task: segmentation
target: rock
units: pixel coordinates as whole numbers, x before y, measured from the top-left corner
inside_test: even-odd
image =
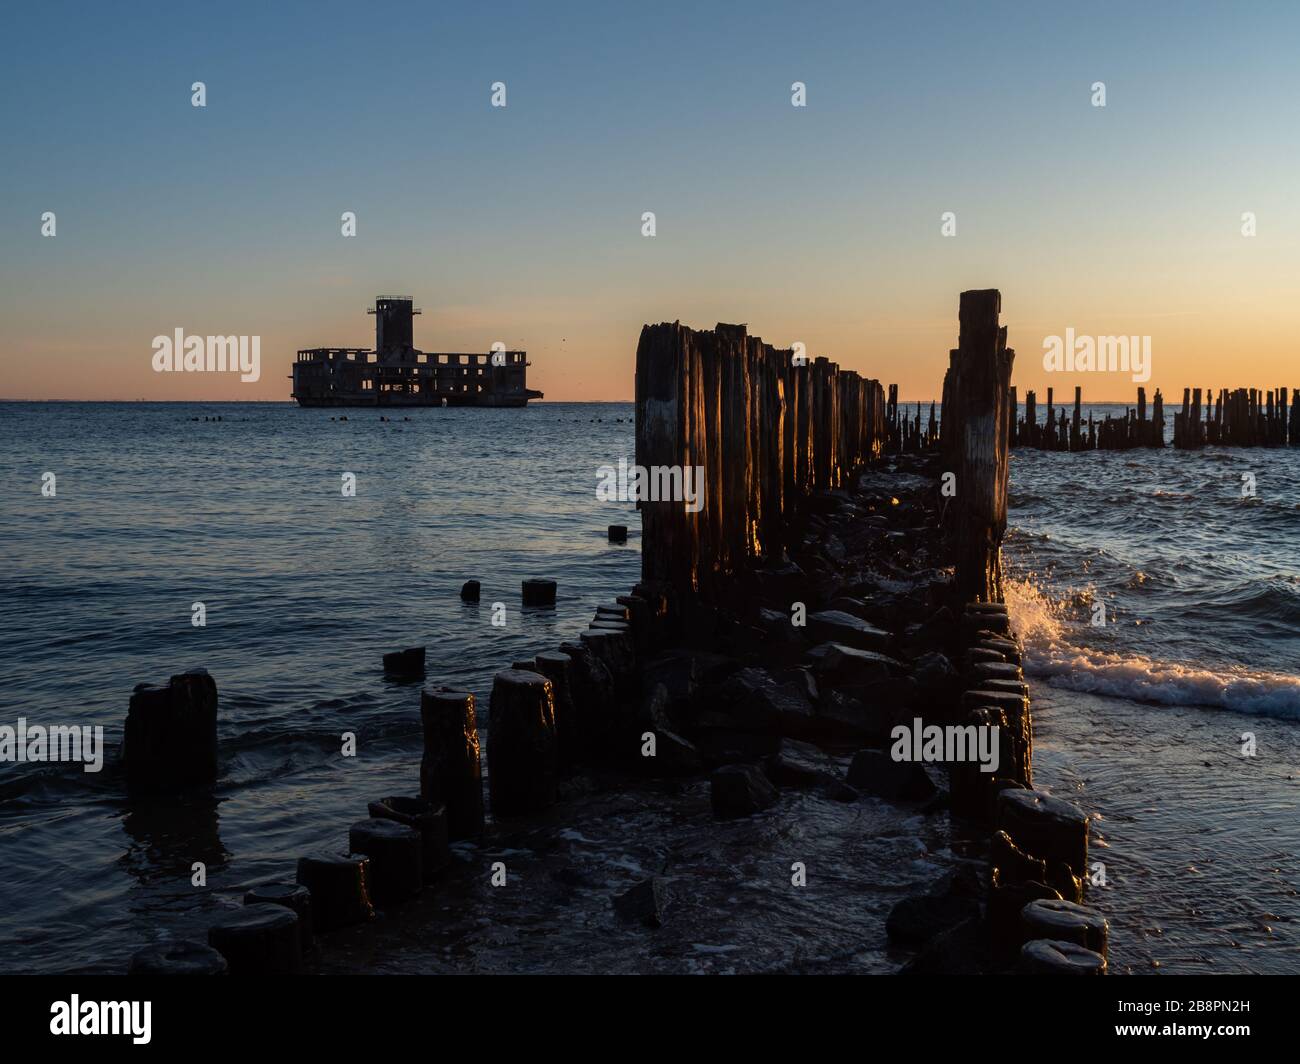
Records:
[[[922,895],[903,899],[894,906],[886,920],[886,932],[892,942],[908,945],[919,945],[965,921],[978,918],[980,914],[979,904],[974,898],[951,895]]]
[[[534,578],[523,580],[521,589],[522,604],[527,607],[554,607],[556,600],[557,585],[555,580]]]
[[[770,562],[756,572],[755,576],[760,592],[767,601],[779,604],[783,607],[788,607],[789,603],[800,600],[807,587],[807,577],[803,570],[794,562]]]
[[[833,683],[865,683],[887,679],[894,675],[903,675],[905,671],[903,664],[896,659],[874,651],[859,649],[832,642],[819,644],[805,655],[815,674]]]
[[[923,801],[933,796],[937,789],[920,763],[895,761],[880,750],[862,750],[855,755],[848,771],[847,782],[861,792],[892,801]]]
[[[902,974],[915,974],[974,975],[983,974],[989,969],[987,929],[981,920],[972,918],[941,932],[928,941],[915,958],[902,969]]]
[[[808,696],[805,684],[794,682],[779,683],[765,670],[757,668],[742,668],[722,685],[721,699],[738,713],[749,712],[753,723],[772,728],[784,735],[807,735],[811,730],[815,710]]]
[[[385,674],[393,677],[412,678],[422,678],[425,674],[425,657],[426,651],[424,647],[413,647],[400,651],[389,653],[383,655],[383,665]]]
[[[891,634],[845,612],[834,610],[827,610],[812,614],[807,618],[809,631],[815,641],[835,643],[857,649],[880,652],[887,649],[892,639]]]
[[[817,708],[818,730],[831,738],[884,741],[894,723],[894,715],[888,708],[869,707],[857,699],[837,690],[831,690],[821,701]]]
[[[696,746],[683,737],[671,731],[665,729],[655,731],[655,757],[643,759],[653,774],[659,776],[686,776],[696,774],[704,770],[704,760]]]
[[[133,956],[127,974],[151,976],[225,975],[228,971],[228,964],[225,958],[218,950],[206,945],[187,940],[179,941],[148,947],[139,951]]]
[[[642,882],[613,899],[613,906],[620,919],[629,923],[636,923],[651,928],[658,928],[662,926],[666,892],[663,879],[656,876]]]
[[[252,904],[226,914],[210,927],[208,933],[209,944],[226,958],[230,975],[277,975],[297,973],[301,967],[301,941],[296,914],[290,908],[274,904]]]
[[[753,765],[725,765],[716,770],[711,777],[711,802],[714,816],[721,819],[749,816],[773,805],[779,796],[777,790],[760,769]]]
[[[997,795],[996,824],[1024,851],[1047,862],[1049,866],[1058,861],[1066,863],[1074,875],[1082,879],[1087,873],[1088,820],[1085,814],[1074,805],[1039,791],[1007,789]]]
[[[827,797],[833,800],[847,804],[858,801],[862,796],[860,792],[846,782],[841,780],[833,783],[827,789]]]
[[[777,752],[781,744],[781,737],[769,733],[719,727],[711,727],[695,733],[694,743],[706,765],[714,766],[761,761]]]
[[[1026,904],[1021,911],[1021,925],[1025,940],[1042,939],[1071,942],[1106,957],[1108,947],[1108,921],[1094,909],[1065,900],[1037,899]]]
[[[1024,944],[1020,952],[1019,970],[1024,974],[1067,975],[1105,975],[1107,970],[1106,959],[1099,954],[1070,942],[1035,940]]]
[[[462,601],[476,603],[480,601],[481,589],[479,580],[469,580],[464,583],[460,592],[460,597]]]
[[[931,696],[938,694],[948,695],[953,691],[959,680],[957,672],[949,659],[940,652],[928,652],[915,659],[912,663],[912,676],[922,693]]]
[[[805,788],[831,785],[838,780],[838,768],[833,758],[814,744],[784,739],[778,752],[768,757],[765,765],[766,773],[771,780],[780,787]]]
[[[159,794],[212,785],[216,781],[218,769],[217,723],[218,695],[216,684],[205,669],[197,669],[172,676],[167,687],[142,684],[136,686],[131,697],[124,727],[122,754],[125,765],[128,791],[133,794]]]

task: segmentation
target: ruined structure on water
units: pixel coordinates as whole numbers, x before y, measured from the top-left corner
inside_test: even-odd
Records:
[[[425,353],[413,347],[413,316],[422,313],[407,296],[380,296],[368,313],[376,315],[376,340],[374,349],[350,348],[312,348],[299,350],[293,369],[293,398],[305,407],[390,406],[399,407],[426,406],[524,407],[530,399],[541,399],[543,393],[526,387],[527,356],[525,351],[494,350],[489,353]]]
[[[1174,412],[1172,445],[1177,449],[1194,450],[1205,446],[1264,447],[1300,446],[1300,389],[1293,390],[1288,418],[1287,388],[1220,390],[1217,399],[1211,389],[1184,389],[1181,410]],[[1042,424],[1038,420],[1036,392],[1026,391],[1024,417],[1017,420],[1015,389],[1011,388],[1010,444],[1045,450],[1076,451],[1165,447],[1165,423],[1163,395],[1157,388],[1148,420],[1146,388],[1138,387],[1136,408],[1128,408],[1123,416],[1083,420],[1081,387],[1075,386],[1072,416],[1067,420],[1067,409],[1055,407],[1052,388],[1047,389],[1047,410]]]

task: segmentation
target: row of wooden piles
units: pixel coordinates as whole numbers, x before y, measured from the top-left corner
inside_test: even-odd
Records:
[[[1183,449],[1197,449],[1206,445],[1263,447],[1300,446],[1300,389],[1293,390],[1288,419],[1287,388],[1220,390],[1216,398],[1211,390],[1184,389],[1182,410],[1174,415],[1174,446]]]
[[[1182,410],[1173,412],[1173,447],[1192,450],[1206,445],[1233,446],[1300,446],[1300,390],[1294,390],[1288,418],[1287,390],[1221,389],[1216,398],[1210,389],[1184,389]],[[1138,388],[1136,407],[1130,407],[1122,417],[1107,415],[1099,420],[1082,415],[1081,388],[1076,386],[1072,413],[1067,417],[1067,407],[1056,408],[1051,387],[1047,391],[1047,407],[1040,425],[1035,391],[1026,391],[1023,418],[1011,418],[1009,445],[1061,451],[1161,448],[1166,445],[1163,395],[1157,388],[1148,420],[1146,388]],[[1017,410],[1016,388],[1011,389],[1012,411]]]
[[[718,324],[713,331],[695,330],[676,322],[643,326],[636,361],[636,464],[643,468],[704,469],[704,503],[693,513],[679,501],[641,500],[643,584],[666,591],[691,591],[711,601],[726,592],[726,579],[755,559],[780,558],[794,535],[799,516],[812,492],[842,487],[865,461],[880,455],[888,445],[890,432],[883,386],[822,357],[796,365],[793,350],[772,348],[741,325]]]
[[[886,404],[886,417],[888,425],[886,450],[891,453],[910,453],[929,449],[936,445],[939,439],[939,432],[935,403],[930,402],[928,420],[922,425],[922,402],[916,402],[914,415],[909,417],[905,407],[900,413],[897,384],[890,384]]]

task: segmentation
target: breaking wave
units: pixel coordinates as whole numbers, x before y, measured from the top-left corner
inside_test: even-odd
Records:
[[[1127,654],[1075,645],[1069,636],[1076,623],[1068,618],[1069,599],[1054,600],[1031,580],[1009,580],[1006,589],[1006,599],[1013,621],[1025,644],[1025,669],[1028,674],[1048,680],[1055,687],[1157,704],[1214,707],[1241,714],[1300,720],[1300,677],[1237,666],[1217,668],[1159,660],[1143,654]]]

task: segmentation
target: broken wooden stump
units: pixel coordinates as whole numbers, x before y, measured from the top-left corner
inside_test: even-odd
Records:
[[[395,796],[368,803],[368,811],[371,818],[391,820],[418,831],[421,838],[421,863],[424,882],[428,883],[442,875],[450,867],[451,857],[446,810],[445,805],[424,797],[407,797]]]
[[[122,751],[126,771],[128,791],[133,794],[162,794],[211,785],[216,781],[218,767],[217,717],[218,696],[216,684],[205,669],[195,669],[173,676],[166,688],[143,683],[136,686],[131,697],[124,728]]]
[[[996,827],[1007,833],[1021,850],[1045,861],[1049,868],[1057,861],[1064,862],[1074,875],[1082,879],[1087,876],[1087,855],[1088,823],[1086,815],[1072,804],[1039,791],[1023,789],[1007,789],[998,795],[996,811]]]
[[[296,871],[297,883],[307,888],[312,898],[312,913],[314,928],[320,931],[329,931],[371,919],[375,914],[369,891],[369,859],[363,855],[320,853],[299,858]]]
[[[525,579],[522,583],[522,604],[527,607],[554,607],[556,600],[557,585],[554,579]]]
[[[302,952],[306,953],[312,945],[313,925],[310,891],[304,885],[289,883],[272,883],[253,888],[244,894],[244,905],[271,904],[282,905],[294,912],[298,919],[298,927]]]
[[[384,654],[383,659],[384,673],[389,676],[404,678],[422,678],[425,673],[425,647],[421,646]]]
[[[462,586],[460,593],[461,601],[475,603],[480,602],[481,588],[479,580],[468,580]]]
[[[626,543],[628,538],[628,529],[626,525],[608,525],[608,541],[612,543],[621,544]]]
[[[1043,940],[1035,940],[1025,944],[1020,951],[1019,971],[1024,974],[1043,975],[1104,975],[1107,971],[1107,960],[1099,954],[1070,942]]]
[[[1037,899],[1025,905],[1021,913],[1022,940],[1043,939],[1072,942],[1106,958],[1108,951],[1109,922],[1094,909],[1065,900]]]
[[[373,901],[382,907],[398,904],[417,895],[423,886],[423,841],[420,831],[391,819],[373,818],[353,823],[349,830],[349,848],[353,853],[366,855],[369,859],[369,882]]]
[[[301,967],[301,942],[297,915],[289,908],[276,904],[252,904],[220,917],[208,930],[209,944],[226,958],[230,975],[276,975],[297,973]]]
[[[197,975],[225,975],[228,971],[228,963],[222,954],[210,946],[187,940],[173,942],[144,948],[133,955],[127,974],[161,977]]]
[[[421,697],[421,715],[423,731],[423,751],[420,774],[421,797],[446,805],[448,834],[451,841],[480,837],[483,833],[484,815],[479,742],[473,694],[444,687],[430,687],[423,691]]]
[[[541,673],[518,670],[507,670],[497,674],[494,680],[489,711],[489,785],[493,815],[497,817],[520,816],[543,810],[557,800],[558,765],[553,684]]]

